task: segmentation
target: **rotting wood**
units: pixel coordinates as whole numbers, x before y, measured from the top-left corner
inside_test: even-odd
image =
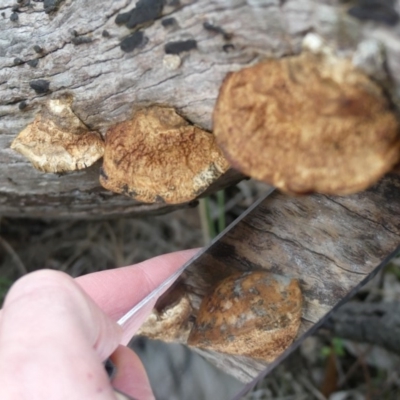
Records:
[[[372,188],[364,192],[346,197],[315,195],[300,197],[292,197],[276,192],[263,201],[254,211],[246,216],[224,236],[214,244],[186,270],[182,283],[191,302],[193,319],[203,298],[222,280],[234,273],[255,270],[262,268],[275,274],[299,280],[303,296],[303,309],[301,326],[297,339],[314,330],[322,323],[327,313],[349,298],[377,267],[383,265],[400,245],[400,176],[393,174],[383,179]],[[246,383],[267,367],[267,364],[244,356],[233,356],[215,352],[196,349],[211,362]],[[187,323],[182,323],[182,331],[175,336],[181,341],[189,331]]]
[[[115,23],[116,17],[134,8],[135,0],[96,1],[96,6],[89,0],[67,0],[60,2],[55,10],[44,10],[42,2],[21,1],[18,12],[13,11],[15,0],[2,0],[0,9],[0,213],[8,216],[93,217],[170,211],[177,208],[157,204],[145,205],[101,189],[98,180],[99,163],[87,170],[61,176],[36,172],[27,161],[8,147],[16,135],[32,121],[42,105],[51,97],[67,93],[74,97],[73,110],[88,127],[104,134],[110,126],[130,118],[134,107],[158,104],[174,107],[187,119],[205,129],[211,130],[211,115],[220,85],[226,73],[251,65],[267,57],[278,58],[299,52],[302,39],[309,30],[317,33],[388,89],[393,102],[397,105],[400,92],[400,32],[392,26],[397,23],[399,2],[386,2],[378,16],[361,4],[344,4],[338,0],[326,2],[313,0],[261,1],[253,2],[242,0],[229,1],[219,0],[213,2],[192,0],[168,1],[154,22],[139,20],[142,34],[128,41],[126,52],[121,49],[121,42],[133,32],[122,21],[120,26]],[[174,62],[163,62],[167,52],[174,52]],[[131,24],[136,23],[138,16],[134,15]]]

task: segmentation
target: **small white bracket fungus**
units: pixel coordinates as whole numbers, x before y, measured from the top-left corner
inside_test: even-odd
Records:
[[[60,173],[87,168],[101,158],[104,152],[104,143],[100,134],[94,131],[90,131],[71,110],[71,100],[67,98],[50,100],[36,117],[34,121],[21,131],[11,144],[11,148],[20,153],[30,160],[33,166],[42,172]]]
[[[176,70],[180,67],[182,61],[180,56],[175,54],[166,54],[163,58],[163,64],[166,69],[171,71]]]
[[[154,106],[137,111],[132,119],[118,124],[108,130],[105,143],[104,163],[101,171],[100,182],[104,188],[117,193],[122,193],[146,203],[163,202],[170,204],[177,204],[190,201],[197,197],[203,192],[229,168],[229,164],[226,160],[217,146],[213,135],[193,125],[177,114],[173,108]]]

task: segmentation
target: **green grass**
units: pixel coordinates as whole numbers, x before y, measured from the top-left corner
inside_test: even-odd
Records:
[[[345,350],[344,346],[343,339],[337,337],[333,337],[335,338],[332,338],[330,346],[323,346],[320,353],[323,358],[325,358],[332,354],[332,351],[336,356],[341,357],[345,356]]]
[[[209,243],[216,236],[225,229],[226,225],[225,210],[225,193],[223,189],[215,194],[200,200],[200,206],[199,210],[202,228],[203,232],[203,236],[205,244]],[[215,210],[217,210],[217,219],[213,218],[213,215],[215,215]]]

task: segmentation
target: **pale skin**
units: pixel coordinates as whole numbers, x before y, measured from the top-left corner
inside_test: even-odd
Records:
[[[195,254],[199,250],[187,250],[157,257],[136,265],[86,275],[74,280],[64,273],[48,270],[42,270],[27,275],[16,282],[9,291],[0,314],[0,377],[1,399],[6,400],[115,400],[116,398],[102,362],[109,356],[117,367],[117,373],[112,383],[114,387],[138,400],[149,400],[154,398],[145,370],[137,355],[125,346],[153,307],[153,303],[122,330],[115,322],[135,304]]]

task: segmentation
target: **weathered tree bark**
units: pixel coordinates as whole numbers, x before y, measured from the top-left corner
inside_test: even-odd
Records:
[[[302,38],[310,31],[318,33],[342,54],[353,59],[354,63],[386,86],[394,104],[398,104],[400,92],[400,32],[395,26],[399,2],[386,1],[374,7],[361,1],[354,5],[335,1],[292,0],[224,1],[168,0],[154,22],[140,29],[144,36],[132,52],[123,51],[119,44],[132,32],[126,27],[115,23],[116,15],[134,8],[134,0],[106,1],[68,0],[40,2],[24,0],[14,12],[15,0],[1,0],[0,9],[0,213],[11,216],[86,217],[169,211],[176,208],[158,204],[144,205],[126,197],[105,191],[98,183],[98,164],[85,170],[60,176],[38,172],[21,156],[9,148],[12,140],[33,118],[47,99],[67,92],[73,96],[73,110],[87,126],[104,134],[111,125],[129,118],[134,107],[161,104],[175,107],[184,117],[206,129],[212,129],[212,112],[219,87],[226,73],[253,64],[266,57],[280,57],[300,52]],[[180,67],[164,59],[166,52],[176,51],[167,43],[190,40],[192,50],[179,52]],[[29,85],[36,80],[49,81],[49,90],[42,93]],[[225,184],[237,181],[235,177],[227,180]],[[224,185],[219,183],[211,191]]]

